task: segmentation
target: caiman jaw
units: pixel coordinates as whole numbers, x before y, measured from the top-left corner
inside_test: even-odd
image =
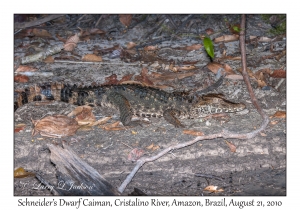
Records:
[[[203,96],[201,100],[195,105],[195,108],[198,109],[198,113],[208,114],[223,113],[229,113],[238,112],[243,110],[246,108],[245,104],[241,103],[234,103],[225,99],[224,98],[217,95],[212,95],[214,96]]]

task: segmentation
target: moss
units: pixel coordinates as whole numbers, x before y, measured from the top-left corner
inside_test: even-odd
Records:
[[[271,30],[269,32],[274,35],[278,35],[286,33],[286,21],[281,22],[276,28],[269,29]]]
[[[269,20],[272,15],[273,14],[262,14],[261,16],[263,20],[267,22],[267,23],[271,22]]]
[[[279,19],[279,24],[274,27],[268,31],[269,34],[274,35],[278,35],[286,33],[286,15],[284,14],[279,14],[277,15]],[[270,24],[270,17],[274,15],[275,14],[262,14],[261,16],[264,21],[269,24]]]

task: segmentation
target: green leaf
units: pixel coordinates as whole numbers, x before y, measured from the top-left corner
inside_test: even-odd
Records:
[[[214,48],[212,40],[208,37],[205,37],[203,41],[204,46],[206,51],[211,58],[213,59],[214,57]]]
[[[237,26],[233,26],[232,29],[237,32],[240,32],[242,30]]]

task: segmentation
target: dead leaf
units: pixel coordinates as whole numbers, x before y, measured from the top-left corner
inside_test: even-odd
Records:
[[[54,59],[53,56],[49,56],[47,57],[42,61],[45,63],[54,63]]]
[[[134,47],[133,49],[122,50],[125,52],[130,55],[134,55],[138,52],[137,51]]]
[[[128,155],[128,160],[130,161],[134,161],[134,162],[138,160],[139,158],[145,154],[145,151],[143,149],[139,148],[134,148]]]
[[[262,132],[260,132],[260,135],[264,137],[268,135]]]
[[[20,64],[16,71],[17,72],[34,72],[38,70],[38,69],[31,66],[21,65]]]
[[[94,54],[87,54],[82,57],[82,61],[89,62],[102,62],[102,57],[100,56],[98,56]]]
[[[218,63],[212,62],[208,64],[207,67],[207,68],[215,74],[217,74],[219,69],[223,68],[223,65]]]
[[[265,37],[261,37],[257,40],[260,42],[270,42],[273,40],[271,38]]]
[[[47,30],[43,29],[38,29],[34,28],[32,31],[32,35],[33,34],[38,37],[53,37],[51,35]]]
[[[80,39],[79,40],[79,36],[80,35],[76,34],[72,36],[68,39],[67,40],[64,46],[64,50],[67,51],[73,51]]]
[[[252,73],[252,69],[251,71],[248,67],[246,70],[249,76],[254,79],[256,80],[256,78],[253,72]],[[239,71],[242,75],[242,68],[238,68],[237,71]]]
[[[15,170],[14,171],[14,178],[23,178],[28,177],[35,176],[35,173],[30,172],[26,172],[24,168],[20,167]]]
[[[154,147],[154,143],[153,143],[147,147],[145,147],[149,150],[150,150]]]
[[[109,117],[105,117],[100,119],[97,121],[93,123],[92,122],[92,126],[98,125],[102,125],[107,123],[109,119],[110,120],[112,118],[110,115]]]
[[[156,46],[148,46],[144,47],[144,50],[147,51],[152,51],[157,50],[158,47]]]
[[[275,56],[275,59],[278,61],[283,57],[286,55],[286,50],[283,51],[279,54]],[[275,50],[275,52],[276,52],[276,51]]]
[[[203,46],[200,44],[194,44],[194,45],[183,47],[174,48],[176,49],[190,51],[194,50],[198,50]]]
[[[90,41],[90,37],[88,36],[86,36],[82,38],[81,37],[82,41],[89,43]]]
[[[76,46],[76,44],[74,43],[69,43],[64,45],[64,50],[67,51],[73,51]]]
[[[230,149],[231,152],[236,152],[236,146],[230,142],[229,142],[225,140],[226,143]]]
[[[230,56],[228,55],[227,57],[226,53],[225,55],[226,51],[224,51],[221,59],[220,57],[219,60],[241,60],[241,57],[239,56],[235,56],[237,57]]]
[[[62,37],[58,34],[56,34],[56,36],[58,39],[59,40],[64,43],[66,43],[67,40]]]
[[[185,134],[197,136],[202,136],[205,134],[203,132],[190,130],[183,130],[184,135]]]
[[[92,127],[89,123],[88,125],[84,125],[80,126],[78,130],[76,131],[89,131],[93,130],[93,125]]]
[[[269,118],[286,118],[286,111],[277,111],[274,115]]]
[[[206,34],[209,35],[213,34],[214,32],[214,30],[210,28],[206,28],[208,29],[205,29]]]
[[[232,35],[224,35],[220,37],[215,38],[214,41],[215,43],[224,42],[228,42],[235,41],[239,39],[239,35],[234,34]]]
[[[217,190],[218,186],[208,185],[210,186],[208,186],[204,189],[202,190],[205,191],[209,191],[214,193],[219,192],[223,192],[224,190],[222,188],[218,189]]]
[[[133,42],[129,42],[127,45],[127,50],[129,50],[135,47],[137,44]]]
[[[271,121],[270,123],[271,125],[275,125],[278,124],[279,121]]]
[[[227,75],[235,74],[235,72],[233,72],[232,68],[227,64],[222,65],[222,64],[214,62],[210,63],[207,66],[207,68],[215,74],[217,74],[219,70],[219,69],[223,69],[225,70]]]
[[[29,81],[29,77],[25,75],[17,75],[15,76],[14,77],[14,82],[25,83]]]
[[[258,71],[254,73],[254,77],[258,80],[264,80],[264,78],[265,80],[264,75],[262,71]]]
[[[259,87],[263,87],[267,86],[266,82],[263,80],[257,80],[258,86]]]
[[[83,106],[79,106],[74,109],[69,115],[68,113],[68,117],[75,115],[76,116],[75,119],[78,123],[78,125],[91,125],[91,127],[96,120],[96,119],[93,113],[92,112],[92,107],[88,106],[89,105],[85,105]]]
[[[120,84],[126,81],[130,81],[132,77],[134,74],[135,73],[132,74],[124,75],[119,82],[119,84]]]
[[[155,150],[159,149],[159,146],[158,145],[154,145],[153,143],[147,147],[145,147],[149,150],[155,151]]]
[[[140,75],[134,77],[136,78],[133,78],[137,81],[140,81],[141,83],[146,85],[147,86],[153,86],[154,83],[150,80],[148,76],[149,76],[148,73],[148,69],[144,67],[141,72]]]
[[[224,78],[235,80],[243,80],[243,76],[241,75],[235,74],[233,75],[228,75]]]
[[[138,132],[132,130],[131,133],[134,135],[136,135]]]
[[[147,76],[148,74],[148,69],[145,67],[143,67],[140,74],[142,75],[140,76]]]
[[[110,57],[110,58],[114,58],[121,57],[119,58],[123,61],[130,62],[132,62],[132,58],[134,61],[135,57],[133,55],[136,53],[132,54],[130,53],[136,51],[136,49],[126,50],[122,49],[118,49],[120,50],[113,51]]]
[[[108,85],[112,85],[120,83],[119,82],[117,78],[117,75],[115,74],[110,75],[112,76],[105,77],[105,81],[107,81],[103,84]]]
[[[270,74],[268,74],[272,77],[277,78],[286,78],[286,71],[281,69],[277,70],[275,70]]]
[[[23,36],[26,37],[24,36],[33,37],[34,36],[33,31],[33,29],[26,29],[25,31],[24,29],[22,33],[18,33],[23,37]]]
[[[40,132],[40,135],[55,138],[59,138],[61,137],[74,135],[79,127],[80,127],[75,119],[73,119],[63,115],[55,115],[51,116],[48,116],[40,120],[32,120],[34,127],[32,134],[33,136]]]
[[[256,72],[255,72],[254,76],[257,81],[259,87],[263,87],[267,86],[266,77],[265,79],[265,74],[260,70]]]
[[[146,75],[140,77],[142,78],[139,78],[139,76],[136,76],[135,79],[136,79],[144,84],[148,86],[152,86],[155,84],[147,77],[149,76],[144,76]]]
[[[180,70],[193,70],[197,68],[193,65],[189,65],[187,66],[178,66],[177,69]]]
[[[178,70],[175,66],[174,68],[174,63],[172,62],[171,64],[170,62],[169,69],[170,70],[174,72],[178,72]]]
[[[232,70],[231,66],[225,63],[223,66],[224,69],[227,75],[234,74],[236,73]]]
[[[98,50],[98,54],[102,54],[103,55],[109,53],[111,53],[116,50],[120,50],[120,46],[118,45],[114,45],[113,47],[107,48],[101,48]],[[95,48],[97,47],[98,48],[96,45]]]
[[[14,133],[17,133],[23,130],[24,130],[24,129],[26,125],[27,124],[17,124],[19,125],[15,125],[14,129]]]
[[[78,58],[74,56],[60,55],[60,56],[55,58],[55,60],[63,60],[74,61],[78,61],[79,59]]]
[[[124,27],[128,27],[130,24],[132,20],[132,15],[130,14],[120,14],[119,17],[120,22],[124,25],[126,26]]]
[[[78,33],[79,37],[86,37],[90,35],[91,34],[89,30],[85,30],[79,27],[78,27],[80,31],[79,35]]]
[[[154,151],[160,148],[158,145],[155,145],[152,149],[152,151]]]
[[[79,106],[77,107],[71,112],[67,115],[69,117],[76,116],[76,115],[81,113],[83,109],[83,106]]]
[[[92,34],[105,34],[106,32],[97,28],[93,28],[92,30],[91,28],[89,32]]]
[[[127,129],[123,126],[121,126],[123,127],[119,126],[120,121],[116,121],[116,122],[110,124],[104,125],[106,126],[100,125],[98,127],[103,129],[106,130],[111,131],[122,130]]]
[[[269,74],[269,75],[273,73],[273,70],[272,72],[270,68],[266,68],[258,70],[262,72],[265,74]]]
[[[186,65],[194,65],[198,63],[198,61],[183,61],[183,64]]]

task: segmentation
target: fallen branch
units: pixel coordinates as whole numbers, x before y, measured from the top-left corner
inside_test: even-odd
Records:
[[[57,186],[53,185],[42,177],[41,174],[36,174],[36,176],[46,187],[46,188],[51,190],[54,195],[67,196],[84,196],[88,195],[99,196],[108,195],[110,196],[119,194],[113,186],[92,167],[80,158],[77,155],[68,145],[63,142],[63,148],[52,144],[48,144],[51,154],[50,158],[52,163],[56,165],[58,184]]]
[[[62,14],[57,14],[53,15],[49,15],[46,17],[32,21],[28,22],[19,23],[15,23],[14,26],[15,29],[23,29],[25,28],[34,26],[39,25],[43,23],[47,22],[60,17],[64,15]]]
[[[34,62],[39,61],[40,61],[51,55],[53,55],[60,52],[63,48],[63,45],[61,44],[56,44],[58,45],[50,46],[43,51],[36,54],[31,55],[21,58],[21,64],[25,64]]]
[[[240,42],[240,46],[242,61],[242,71],[243,77],[249,93],[250,95],[251,100],[253,104],[256,108],[257,110],[263,118],[265,122],[266,121],[269,122],[269,120],[267,116],[263,111],[258,103],[253,91],[247,71],[246,56],[245,36],[245,19],[246,19],[245,15],[242,15],[241,26],[240,36],[239,38]]]
[[[166,154],[173,150],[178,149],[185,148],[183,147],[189,146],[199,141],[206,140],[212,140],[217,138],[221,138],[228,139],[226,138],[248,139],[253,138],[266,128],[269,122],[267,115],[263,111],[258,103],[251,86],[248,74],[246,70],[247,69],[246,62],[245,38],[245,15],[242,15],[241,26],[242,29],[240,33],[240,45],[242,58],[242,62],[243,76],[245,82],[252,102],[262,117],[263,121],[260,128],[248,133],[241,134],[235,133],[225,130],[219,133],[205,136],[199,136],[194,139],[187,142],[174,145],[171,146],[158,153],[157,155],[150,157],[144,157],[138,160],[136,165],[129,175],[128,175],[124,181],[118,189],[119,192],[122,193],[130,182],[136,173],[143,164],[156,160]]]
[[[100,62],[95,62],[81,61],[77,61],[61,60],[55,60],[54,63],[61,63],[78,64],[98,64],[115,65],[120,65],[125,66],[123,65],[130,66],[137,66],[141,64],[138,63],[133,63],[117,62],[108,62],[104,61]]]
[[[258,134],[263,130],[264,130],[268,123],[268,121],[264,121],[262,126],[258,129],[248,133],[243,134],[233,133],[229,131],[225,130],[219,133],[203,136],[199,136],[194,139],[187,142],[174,145],[172,145],[169,147],[160,152],[156,155],[151,157],[142,157],[142,158],[138,160],[136,165],[129,175],[126,178],[122,184],[118,189],[118,191],[122,194],[125,189],[141,166],[147,162],[151,162],[163,156],[169,152],[173,150],[180,149],[191,145],[194,144],[199,141],[208,140],[213,140],[217,138],[222,138],[226,139],[228,138],[249,139],[254,137]]]

